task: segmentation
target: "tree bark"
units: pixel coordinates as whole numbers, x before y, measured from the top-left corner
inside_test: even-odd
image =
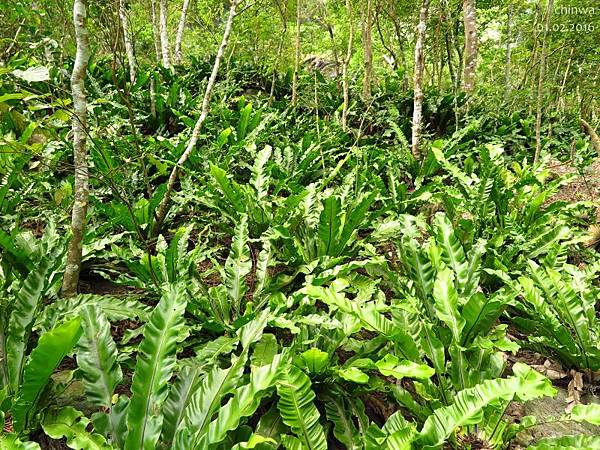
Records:
[[[366,0],[366,9],[363,14],[362,27],[363,58],[364,66],[363,91],[363,97],[365,100],[370,98],[373,73],[372,42],[372,13],[371,0]]]
[[[167,0],[160,0],[160,39],[161,45],[162,63],[165,68],[170,68],[171,64],[170,57],[170,50],[167,25],[168,11]]]
[[[347,49],[345,58],[343,62],[342,70],[343,84],[343,105],[341,121],[343,130],[347,131],[347,119],[349,104],[349,84],[348,69],[352,55],[354,32],[353,17],[352,4],[352,0],[346,0],[346,7],[349,24],[349,33]]]
[[[157,211],[153,236],[158,236],[169,208],[170,198],[179,174],[179,170],[185,163],[196,146],[203,124],[208,114],[212,92],[215,85],[221,61],[223,57],[231,32],[236,10],[240,0],[232,0],[227,21],[222,38],[204,95],[201,109],[201,113],[197,121],[185,150],[173,168],[168,181],[166,191]]]
[[[71,297],[77,294],[79,275],[81,268],[82,248],[89,197],[86,139],[87,117],[87,106],[85,90],[85,76],[89,59],[88,31],[86,27],[87,7],[87,0],[74,0],[73,15],[77,48],[75,61],[71,78],[71,85],[74,110],[72,126],[73,136],[74,168],[74,202],[72,210],[71,225],[72,236],[68,246],[66,265],[62,286],[62,296]]]
[[[277,6],[279,10],[282,21],[283,31],[281,34],[277,50],[276,58],[274,64],[270,91],[269,102],[273,101],[275,85],[276,77],[276,71],[278,67],[286,37],[288,28],[287,26],[288,4],[288,0],[284,0],[284,5],[283,9],[277,0],[276,0]]]
[[[463,13],[465,37],[464,58],[463,87],[464,91],[471,92],[474,87],[477,62],[478,46],[476,15],[476,0],[463,0]]]
[[[301,0],[296,0],[296,27],[295,48],[295,52],[294,69],[292,85],[292,97],[291,101],[293,106],[295,106],[297,102],[298,78],[299,74],[300,56],[300,37],[301,15]]]
[[[559,111],[564,111],[566,104],[565,106],[564,92],[569,73],[573,54],[574,50],[573,46],[570,51],[569,59],[568,60],[564,75],[560,88],[558,96],[558,107]]]
[[[582,118],[580,120],[581,125],[584,130],[590,137],[590,138],[592,145],[597,152],[599,157],[600,157],[600,138],[593,128],[587,121]]]
[[[126,10],[124,0],[119,0],[119,14],[122,27],[123,31],[123,37],[126,53],[129,68],[130,76],[130,80],[133,85],[136,79],[136,65],[134,51],[134,47],[129,29],[128,19]]]
[[[161,41],[159,27],[156,0],[151,0],[151,6],[152,26],[155,50],[157,63],[162,63],[162,58]]]
[[[180,19],[178,24],[178,28],[176,37],[175,48],[175,64],[180,65],[182,60],[182,55],[181,48],[185,26],[187,13],[190,4],[190,0],[184,0],[182,7]]]
[[[548,0],[547,5],[542,44],[542,48],[540,54],[538,83],[537,90],[536,115],[536,145],[534,157],[534,163],[537,163],[539,159],[541,151],[541,132],[542,112],[543,90],[543,83],[545,75],[546,65],[547,37],[550,26],[554,0]]]
[[[419,23],[417,27],[417,34],[414,57],[414,94],[413,109],[412,136],[411,149],[413,155],[418,162],[421,158],[420,143],[422,124],[423,90],[422,86],[423,82],[424,62],[424,47],[430,0],[423,0],[422,5],[420,10]]]
[[[510,77],[511,71],[511,52],[512,30],[512,21],[513,7],[512,3],[508,5],[507,14],[507,20],[506,24],[507,28],[507,34],[505,50],[505,78],[504,82],[505,86],[504,93],[504,97],[505,103],[508,102],[509,97],[511,89]]]

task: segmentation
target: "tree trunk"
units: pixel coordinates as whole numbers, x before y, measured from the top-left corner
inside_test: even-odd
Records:
[[[160,0],[160,39],[161,45],[162,63],[165,68],[170,68],[171,64],[170,59],[170,53],[167,23],[168,11],[167,0]]]
[[[349,104],[349,84],[348,69],[352,55],[354,32],[352,4],[352,0],[346,0],[346,7],[349,24],[349,33],[347,49],[345,58],[343,62],[342,70],[343,84],[343,105],[341,122],[343,130],[347,131],[347,119]]]
[[[287,27],[288,1],[289,0],[285,0],[283,9],[280,5],[278,0],[276,1],[281,17],[282,21],[283,31],[281,34],[277,50],[276,58],[274,63],[271,84],[269,102],[273,101],[275,85],[276,77],[276,71],[278,67],[286,37],[288,28]]]
[[[88,31],[86,27],[87,5],[87,0],[74,0],[73,15],[77,48],[75,61],[71,78],[71,84],[74,112],[72,125],[73,135],[74,170],[74,202],[72,210],[71,226],[72,236],[68,246],[66,265],[62,286],[62,296],[71,297],[77,294],[79,275],[81,268],[82,248],[89,194],[86,140],[87,116],[87,106],[85,90],[85,76],[89,59]]]
[[[161,63],[162,61],[161,41],[159,29],[157,9],[156,4],[156,0],[151,0],[151,6],[152,26],[155,50],[157,63]]]
[[[296,27],[295,48],[295,52],[294,69],[292,87],[292,97],[291,101],[293,106],[295,106],[297,102],[297,96],[298,82],[300,59],[300,37],[301,15],[301,0],[297,0],[296,5]]]
[[[363,92],[363,97],[365,100],[370,98],[373,72],[372,49],[372,15],[371,0],[366,0],[366,10],[363,14],[362,27],[363,59],[364,65]]]
[[[567,64],[562,82],[560,88],[558,96],[558,110],[563,112],[566,106],[564,96],[564,92],[569,73],[573,54],[574,50],[573,46],[571,49],[569,58]]]
[[[477,61],[478,45],[476,15],[476,0],[463,0],[463,11],[465,38],[465,44],[463,53],[464,57],[463,88],[466,92],[470,92],[474,89]]]
[[[554,0],[548,0],[547,5],[544,29],[542,44],[542,48],[540,53],[539,68],[539,73],[537,91],[536,114],[536,145],[534,157],[534,163],[538,162],[541,151],[541,133],[542,111],[543,89],[543,83],[545,75],[546,65],[546,56],[548,31],[551,23],[551,19]]]
[[[507,28],[507,37],[505,49],[505,78],[504,82],[505,86],[504,93],[504,97],[505,103],[508,102],[509,97],[511,89],[510,77],[511,71],[510,64],[511,66],[511,52],[512,30],[512,23],[513,5],[509,3],[507,11],[507,20],[506,24]]]
[[[126,53],[129,68],[130,76],[131,83],[134,84],[136,79],[136,65],[134,53],[134,47],[129,29],[128,20],[124,2],[124,0],[119,0],[119,14],[122,27],[123,31],[123,37]]]
[[[177,33],[176,37],[175,48],[175,64],[180,66],[182,59],[182,55],[181,48],[185,26],[187,13],[190,4],[190,0],[184,0],[181,12],[180,20],[179,20]]]
[[[215,84],[219,69],[220,63],[223,57],[231,32],[234,18],[236,14],[236,8],[241,0],[232,0],[227,21],[222,38],[204,95],[201,109],[201,113],[197,121],[185,150],[173,168],[168,181],[166,191],[157,211],[155,225],[153,232],[153,236],[157,236],[160,231],[168,210],[171,195],[178,177],[179,170],[185,163],[196,146],[202,126],[208,114],[212,92]]]
[[[580,120],[581,125],[584,130],[590,137],[590,138],[592,145],[597,152],[599,157],[600,157],[600,138],[591,125],[586,121],[582,118]]]
[[[417,34],[414,57],[414,94],[412,132],[412,142],[411,149],[413,155],[418,162],[421,158],[420,143],[422,124],[423,90],[422,86],[423,82],[424,62],[424,47],[429,8],[430,0],[423,0],[420,11],[419,22],[417,29]]]

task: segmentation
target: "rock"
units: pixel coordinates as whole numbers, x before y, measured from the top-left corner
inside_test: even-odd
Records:
[[[518,434],[513,443],[519,446],[526,447],[545,437],[555,437],[565,435],[574,435],[578,434],[591,435],[600,435],[600,426],[591,425],[587,423],[567,422],[561,422],[551,421],[552,418],[557,418],[564,414],[568,403],[568,391],[563,388],[557,388],[559,393],[553,398],[547,397],[530,401],[522,404],[516,402],[512,408],[518,410],[522,416],[535,416],[539,424]],[[600,403],[600,398],[589,396],[581,399],[585,402]]]

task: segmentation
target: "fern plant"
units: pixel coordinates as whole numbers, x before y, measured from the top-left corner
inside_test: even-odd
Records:
[[[527,276],[523,275],[518,280],[522,295],[517,311],[522,315],[513,318],[516,324],[529,335],[529,343],[538,349],[545,349],[556,355],[565,366],[594,371],[600,369],[600,323],[596,315],[596,303],[600,291],[590,278],[573,266],[565,265],[562,273],[552,268],[543,267],[529,260]]]

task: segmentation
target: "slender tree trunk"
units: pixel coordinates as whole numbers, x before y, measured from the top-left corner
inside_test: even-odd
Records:
[[[153,236],[157,236],[160,231],[168,210],[170,202],[170,197],[177,181],[180,168],[184,165],[196,146],[203,124],[207,117],[209,109],[212,92],[215,85],[221,61],[223,57],[230,36],[237,7],[241,0],[232,0],[227,21],[219,48],[215,60],[212,70],[204,95],[201,109],[201,113],[197,121],[185,150],[173,168],[168,181],[166,191],[157,211]]]
[[[466,92],[470,92],[474,89],[477,61],[478,45],[476,15],[476,0],[463,0],[463,10],[465,37],[465,45],[463,54],[464,58],[463,88]]]
[[[159,27],[159,22],[158,18],[156,0],[151,0],[151,6],[152,26],[156,59],[158,63],[162,63],[162,58],[161,41]]]
[[[564,111],[565,105],[564,92],[569,73],[573,54],[574,50],[573,46],[571,49],[569,58],[567,64],[562,82],[560,88],[558,96],[558,107],[559,111]]]
[[[339,68],[340,70],[339,58],[336,44],[332,25],[328,23],[325,24],[325,25],[327,29],[330,40],[336,71],[336,77],[338,85],[338,89],[339,87],[339,79],[337,79],[338,76],[339,78]]]
[[[422,5],[420,10],[419,23],[417,27],[417,34],[414,57],[414,94],[412,132],[412,146],[411,144],[412,153],[416,160],[420,161],[421,157],[420,148],[420,144],[422,125],[423,89],[424,60],[424,47],[430,0],[423,0]]]
[[[129,29],[128,19],[125,7],[124,0],[119,0],[119,14],[122,27],[123,31],[123,37],[126,53],[129,68],[131,84],[135,83],[136,77],[136,65],[134,53],[134,47]]]
[[[347,49],[345,58],[343,62],[342,70],[343,84],[343,105],[341,121],[343,130],[347,131],[347,118],[349,106],[349,84],[348,69],[352,55],[354,34],[353,14],[352,7],[352,0],[346,0],[346,7],[349,24],[349,33]]]
[[[295,106],[297,102],[298,79],[301,53],[300,50],[300,43],[301,9],[301,0],[296,0],[296,27],[295,48],[295,52],[294,69],[292,87],[292,105]]]
[[[87,117],[87,106],[85,90],[85,76],[89,59],[88,31],[86,27],[87,7],[87,0],[74,0],[73,15],[77,48],[75,61],[71,78],[71,83],[74,111],[72,127],[73,132],[74,174],[74,202],[72,210],[71,226],[72,236],[68,246],[67,260],[62,287],[62,296],[71,297],[77,294],[79,275],[81,269],[82,249],[89,195],[86,139]]]
[[[269,101],[272,102],[274,95],[275,84],[276,78],[276,71],[278,67],[286,37],[288,28],[287,26],[288,0],[285,0],[283,9],[280,5],[278,0],[276,1],[281,17],[282,21],[283,31],[280,37],[279,44],[278,43],[277,53],[273,69],[271,84]]]
[[[151,74],[150,81],[150,104],[151,116],[155,121],[157,117],[156,104],[156,96],[155,83],[154,74]]]
[[[541,150],[541,132],[542,112],[543,90],[543,83],[545,75],[546,65],[546,56],[548,31],[551,23],[551,19],[554,0],[548,0],[545,20],[544,31],[542,42],[542,48],[540,53],[539,68],[539,73],[537,91],[536,114],[536,145],[534,157],[534,162],[538,162]]]
[[[167,0],[160,0],[160,36],[162,59],[162,63],[165,68],[170,68],[171,64],[170,57],[170,47],[169,43],[167,23],[168,13],[168,9]]]
[[[366,9],[363,14],[362,21],[362,33],[363,55],[364,68],[363,89],[363,98],[366,99],[370,98],[373,73],[372,46],[372,9],[371,4],[372,0],[366,0]]]
[[[512,30],[512,21],[513,7],[512,3],[508,5],[507,14],[507,20],[506,24],[507,28],[507,37],[505,49],[505,78],[504,82],[505,86],[504,93],[504,97],[505,103],[508,102],[509,97],[511,89],[510,77],[511,71],[511,52]]]
[[[600,138],[591,125],[586,121],[582,118],[580,120],[581,125],[584,130],[590,137],[592,145],[597,152],[599,157],[600,157]]]
[[[190,4],[190,0],[184,0],[182,7],[180,19],[178,25],[178,27],[175,44],[175,64],[180,66],[182,59],[182,55],[181,48],[185,26],[187,13]]]

